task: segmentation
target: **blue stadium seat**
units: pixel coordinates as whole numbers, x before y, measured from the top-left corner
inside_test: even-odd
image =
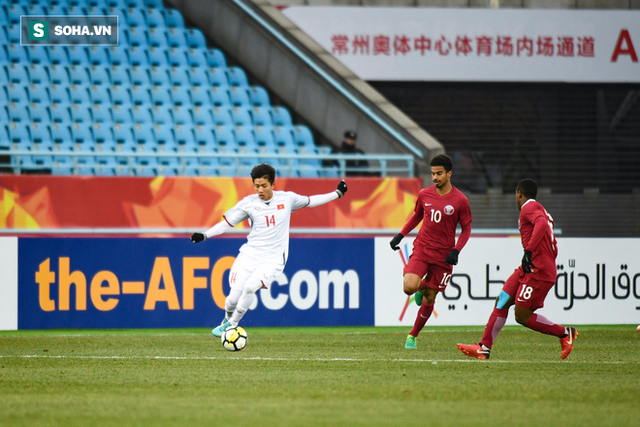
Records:
[[[23,100],[19,101],[13,101],[8,107],[8,111],[9,120],[13,122],[17,122],[26,123],[31,120],[28,107],[27,98],[26,95]]]
[[[149,65],[154,66],[166,66],[168,63],[167,56],[167,52],[163,45],[158,47],[152,47],[148,49],[145,53],[146,55],[146,59]]]
[[[234,129],[233,125],[215,125],[213,130],[216,143],[218,147],[218,151],[223,152],[234,152],[236,145],[235,136],[233,131]]]
[[[162,12],[162,4],[157,8],[150,8],[145,11],[145,19],[147,27],[156,30],[153,32],[160,32],[164,30],[165,26],[165,21],[164,16]]]
[[[125,15],[126,24],[131,28],[142,28],[146,27],[146,21],[143,13],[140,9],[136,9],[130,8]]]
[[[182,86],[183,90],[188,86],[190,86],[190,79],[189,74],[186,67],[180,67],[169,70],[168,74],[170,78],[171,85],[176,86]]]
[[[109,64],[109,60],[108,49],[103,46],[92,46],[88,48],[89,56],[89,62],[91,65],[102,66],[106,66]]]
[[[176,125],[172,131],[174,140],[177,146],[177,152],[189,152],[196,151],[196,147],[193,132],[193,128],[188,125]]]
[[[69,79],[68,72],[66,66],[59,64],[51,64],[48,68],[49,80],[51,84],[55,84],[68,83]]]
[[[198,106],[207,104],[208,105],[211,103],[210,92],[207,86],[192,86],[189,91],[190,92],[191,100],[194,106]]]
[[[111,82],[111,78],[108,72],[108,68],[104,65],[95,65],[88,68],[89,78],[92,85],[109,85]]]
[[[28,96],[25,84],[19,83],[11,83],[6,87],[7,91],[7,100],[10,102],[23,102],[28,100]]]
[[[24,86],[29,83],[28,66],[25,64],[9,64],[7,68],[8,74],[8,79],[10,83],[20,84]]]
[[[172,108],[173,122],[176,124],[185,125],[194,123],[190,111],[188,103],[185,105],[177,105]]]
[[[182,14],[178,10],[174,9],[167,9],[163,11],[165,20],[165,24],[167,28],[174,29],[179,29],[184,28],[184,20]]]
[[[246,87],[236,86],[232,86],[234,87],[229,88],[229,96],[232,107],[238,107],[249,108],[251,105],[248,92]]]
[[[93,144],[93,135],[92,130],[93,124],[90,122],[77,122],[70,125],[72,139],[74,146],[81,151],[90,151],[90,148]]]
[[[58,64],[64,66],[68,65],[69,61],[69,57],[68,56],[67,51],[64,46],[48,46],[49,56],[49,62],[52,64]]]
[[[205,52],[205,56],[207,60],[208,67],[219,68],[217,67],[227,68],[227,63],[226,58],[224,54],[220,49],[214,48],[210,48]]]
[[[231,110],[232,120],[235,126],[249,126],[253,125],[250,113],[246,107],[233,107]]]
[[[304,147],[305,151],[311,152],[315,149],[315,145],[313,135],[309,127],[300,124],[293,127],[292,131],[294,142],[298,147]]]
[[[188,83],[192,86],[209,86],[209,77],[205,68],[199,67],[192,67],[187,70],[185,69],[186,73],[187,71]]]
[[[191,28],[186,30],[186,46],[190,49],[206,49],[207,43],[204,35],[202,31],[196,28]]]
[[[106,125],[99,123],[94,123],[92,127],[92,134],[94,145],[94,152],[110,152],[114,151],[115,147],[115,142],[112,134],[110,125]]]
[[[50,128],[51,133],[50,140],[50,145],[55,148],[56,151],[65,151],[72,150],[74,145],[72,133],[69,125],[65,123],[53,123]]]
[[[128,89],[131,86],[119,85],[111,85],[108,89],[110,96],[111,102],[114,104],[128,104],[132,102],[130,93]]]
[[[173,123],[155,123],[152,127],[153,138],[151,139],[153,149],[158,152],[167,153],[175,152],[175,145],[172,131],[174,127]],[[159,162],[162,163],[160,159],[159,158]]]
[[[196,104],[192,110],[193,124],[212,124],[212,110],[208,102],[201,105]]]
[[[131,103],[138,105],[148,105],[152,103],[150,86],[142,84],[140,85],[133,84],[130,88]]]
[[[111,108],[112,106],[109,101],[108,101],[103,104],[93,104],[90,108],[91,115],[93,122],[104,123],[109,124],[107,123],[112,123],[113,120],[111,114]]]
[[[171,102],[175,105],[190,105],[191,103],[190,95],[190,91],[186,90],[182,87],[178,86],[173,86],[170,91],[171,95]]]
[[[201,125],[195,125],[193,130],[194,134],[194,139],[201,152],[206,149],[215,147],[215,141],[214,126],[207,124]]]
[[[89,88],[90,102],[97,104],[111,104],[110,96],[108,91],[108,87],[105,85],[90,85]]]
[[[73,65],[79,64],[84,66],[89,63],[89,60],[87,52],[84,46],[67,46],[66,48],[68,53],[69,61]]]
[[[154,152],[156,147],[153,131],[153,126],[148,123],[136,123],[132,128],[133,133],[134,143],[138,152]]]
[[[152,126],[153,122],[153,117],[150,110],[147,106],[143,105],[134,105],[131,111],[134,124],[139,124]]]
[[[186,51],[187,55],[187,62],[189,67],[204,68],[208,67],[207,63],[207,59],[205,55],[205,51],[201,49],[190,49]]]
[[[292,121],[291,116],[289,112],[285,107],[279,106],[273,106],[271,110],[272,121],[275,126],[292,126]]]
[[[148,68],[143,66],[139,66],[135,67],[131,67],[129,70],[129,81],[134,85],[148,85],[151,81],[149,74]]]
[[[239,86],[244,87],[248,86],[248,80],[246,74],[242,68],[236,66],[232,66],[227,68],[226,69],[227,78],[230,85],[235,86]]]
[[[5,9],[7,17],[8,24],[11,25],[20,24],[20,16],[28,14],[23,6],[19,4],[9,4]]]
[[[7,128],[9,139],[13,147],[17,149],[28,149],[30,145],[29,125],[25,123],[21,122],[10,122]]]
[[[208,81],[211,86],[220,87],[225,88],[229,86],[229,81],[225,72],[226,68],[216,67],[218,68],[210,68],[205,71],[208,77]]]
[[[183,49],[183,48],[187,47],[187,39],[185,35],[185,30],[177,30],[173,31],[169,31],[166,33],[168,46],[171,48],[179,48]]]
[[[32,103],[48,103],[49,99],[47,91],[49,85],[46,83],[33,83],[26,87],[28,96],[27,100]]]
[[[89,93],[88,86],[84,85],[76,84],[78,85],[73,85],[69,87],[69,91],[70,99],[72,103],[90,103],[91,99]]]
[[[231,114],[231,108],[227,106],[214,107],[212,113],[213,119],[212,123],[216,126],[229,126],[233,125],[233,120]]]
[[[153,105],[162,105],[164,104],[169,105],[172,103],[170,90],[166,87],[162,86],[152,86],[150,89],[151,101]]]
[[[120,46],[111,46],[108,48],[109,62],[112,65],[128,66],[130,63],[128,54],[126,49],[124,49]]]
[[[152,122],[158,124],[174,124],[172,113],[171,115],[171,107],[163,105],[159,105],[155,106],[151,109],[151,113],[153,117]]]
[[[271,108],[268,106],[255,106],[250,110],[252,122],[256,126],[272,126],[273,124],[271,114]]]
[[[48,102],[33,103],[33,102],[29,104],[29,112],[31,121],[36,122],[48,124],[51,121],[48,110]],[[5,121],[0,122],[0,127],[3,127],[3,124],[9,122],[8,118],[5,118]],[[0,110],[4,110],[4,108],[0,108]]]
[[[129,64],[133,66],[145,66],[149,63],[146,54],[147,48],[131,46],[127,51]]]
[[[163,8],[163,0],[142,0],[142,2],[147,9],[162,8]]]
[[[136,159],[134,172],[136,176],[144,176],[142,177],[156,176],[157,174],[158,160],[154,157],[140,157]]]
[[[90,83],[89,73],[84,64],[77,64],[73,65],[67,69],[69,77],[68,82],[72,85],[82,85]]]
[[[90,114],[89,106],[85,104],[72,104],[70,107],[72,122],[82,122],[87,123],[92,121],[91,112]]]
[[[141,27],[131,27],[127,30],[124,30],[124,33],[127,40],[129,46],[136,47],[146,48],[148,44],[146,31]]]
[[[247,153],[256,153],[258,148],[253,131],[252,126],[248,125],[249,126],[237,126],[233,129],[234,133],[235,140],[238,147],[238,152]]]
[[[279,151],[283,153],[294,154],[296,153],[296,146],[295,146],[291,130],[291,127],[285,126],[274,126],[273,131],[274,139]]]
[[[187,49],[183,48],[175,47],[167,51],[167,61],[169,66],[176,67],[187,67],[188,65],[186,51],[187,53]]]
[[[161,48],[165,49],[168,45],[166,34],[163,28],[156,28],[148,31],[147,35],[148,41],[148,45],[152,47]],[[155,13],[160,14],[160,11]]]
[[[71,122],[70,103],[51,103],[48,107],[50,118],[52,122],[63,123],[67,123]]]
[[[248,91],[251,106],[270,106],[271,104],[268,93],[264,87],[260,86],[251,86]]]
[[[38,64],[42,66],[50,64],[49,56],[48,51],[45,47],[39,46],[28,46],[27,51],[30,64]]]
[[[36,149],[41,151],[50,149],[52,145],[51,143],[54,139],[53,135],[50,134],[48,126],[44,124],[32,122],[29,126],[30,140],[33,145],[32,149]]]
[[[149,71],[149,76],[151,84],[155,86],[171,86],[171,80],[169,74],[169,68],[162,66],[152,67]]]
[[[109,67],[110,82],[114,85],[122,85],[131,83],[127,70],[127,67],[121,66],[114,66]]]
[[[133,119],[130,106],[127,104],[120,104],[118,105],[114,105],[112,109],[112,116],[113,122],[120,123],[132,123]]]

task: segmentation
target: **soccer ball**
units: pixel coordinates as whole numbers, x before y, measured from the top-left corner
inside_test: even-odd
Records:
[[[243,328],[238,326],[239,327],[231,327],[224,331],[221,337],[221,341],[224,348],[230,351],[240,351],[246,346],[247,342],[247,333]]]

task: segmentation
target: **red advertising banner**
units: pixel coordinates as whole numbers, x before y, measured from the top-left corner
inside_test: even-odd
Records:
[[[86,228],[178,228],[191,227],[199,229],[210,226],[220,221],[224,213],[244,197],[254,192],[250,178],[192,177],[82,177],[30,175],[0,175],[0,228],[9,229]],[[292,227],[346,228],[401,228],[412,211],[421,183],[419,178],[347,178],[348,192],[345,198],[292,216]],[[278,178],[274,189],[290,191],[305,195],[321,194],[334,191],[339,179],[308,179]],[[247,227],[246,223],[237,227]]]

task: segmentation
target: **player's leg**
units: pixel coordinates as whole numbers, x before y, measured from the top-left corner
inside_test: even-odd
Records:
[[[404,277],[403,282],[403,290],[408,296],[413,294],[421,287],[421,278],[427,274],[429,267],[429,265],[412,254],[403,270]],[[417,348],[416,341],[417,334],[412,336],[411,332],[406,338],[405,344],[405,348],[409,349],[413,349]]]
[[[422,302],[412,329],[409,333],[409,337],[417,337],[423,328],[433,312],[435,300],[439,292],[444,292],[451,276],[452,267],[444,267],[436,265],[429,265],[427,275],[427,286],[425,290]]]
[[[405,273],[403,277],[403,289],[404,293],[408,295],[412,295],[418,291],[420,287],[421,279],[417,274],[413,273]]]
[[[515,301],[515,318],[518,323],[528,328],[541,333],[558,337],[561,345],[561,359],[565,358],[570,354],[573,349],[573,343],[578,334],[575,328],[562,326],[555,323],[542,315],[535,313],[535,310],[543,307],[544,300],[549,291],[553,286],[553,282],[544,282],[533,280],[529,280],[520,286]]]
[[[489,359],[492,346],[506,322],[508,314],[508,309],[514,304],[515,296],[520,284],[520,280],[525,276],[521,268],[517,268],[507,280],[495,302],[494,308],[486,324],[483,336],[480,342],[472,345],[461,344],[457,344],[458,349],[466,355],[480,359]]]
[[[230,293],[225,300],[225,316],[219,325],[212,330],[212,334],[217,337],[220,337],[225,330],[230,326],[229,320],[236,308],[239,300],[243,292],[244,286],[250,276],[251,272],[249,268],[250,262],[247,258],[240,253],[233,264],[229,274]]]
[[[230,327],[236,327],[253,303],[257,291],[262,288],[267,288],[273,281],[283,270],[282,264],[267,263],[258,266],[253,270],[244,284],[242,292],[235,309],[229,320]]]

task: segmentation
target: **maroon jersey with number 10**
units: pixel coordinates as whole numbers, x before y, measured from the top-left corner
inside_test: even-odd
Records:
[[[461,191],[454,187],[448,194],[442,196],[438,194],[435,185],[423,189],[419,192],[413,214],[400,232],[405,236],[422,221],[422,225],[414,242],[413,253],[437,265],[448,266],[444,261],[449,252],[455,247],[460,252],[470,237],[472,217],[467,197]],[[456,245],[455,238],[456,226],[460,223],[462,230]]]
[[[518,226],[520,231],[523,248],[532,252],[532,262],[535,267],[532,272],[526,276],[540,281],[555,282],[557,274],[556,262],[557,252],[557,241],[554,234],[554,222],[551,216],[540,203],[533,199],[529,199],[522,205],[519,217]]]

